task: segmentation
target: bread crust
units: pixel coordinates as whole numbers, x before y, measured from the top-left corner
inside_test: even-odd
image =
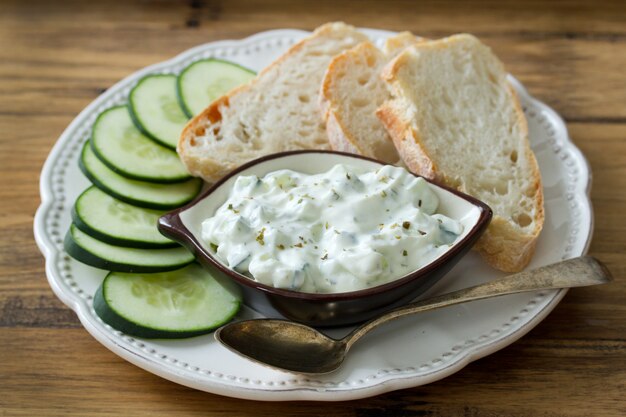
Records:
[[[416,174],[435,181],[443,181],[439,174],[434,161],[428,154],[419,139],[418,134],[411,126],[411,121],[404,117],[401,110],[399,109],[394,101],[387,101],[382,106],[377,109],[376,114],[389,134],[403,162],[410,171]]]
[[[507,81],[507,87],[520,130],[520,136],[524,143],[524,156],[527,163],[528,177],[531,184],[525,192],[535,203],[534,217],[535,227],[530,233],[522,233],[513,227],[507,219],[495,213],[488,228],[476,245],[475,248],[489,265],[506,272],[518,272],[528,265],[534,253],[539,235],[542,229],[545,218],[543,202],[543,192],[538,164],[529,144],[527,122],[516,92]],[[383,69],[381,76],[388,84],[395,98],[383,104],[376,113],[390,135],[402,159],[410,170],[417,174],[458,189],[463,192],[467,192],[439,169],[435,160],[428,152],[420,133],[411,116],[408,102],[403,102],[402,87],[398,85],[398,71],[407,63],[408,53],[401,53]],[[454,36],[440,41],[428,42],[420,44],[435,49],[445,48],[449,42],[454,42]]]
[[[361,43],[352,49],[343,52],[332,59],[327,69],[320,87],[319,103],[321,116],[323,120],[326,124],[326,128],[330,145],[333,150],[353,153],[362,155],[367,153],[363,149],[359,147],[359,142],[353,135],[351,130],[347,128],[337,105],[333,99],[333,91],[336,87],[336,76],[349,60],[361,55],[372,55],[378,52],[376,48],[370,41]]]
[[[358,143],[350,133],[350,130],[345,128],[342,123],[337,111],[330,109],[327,113],[325,121],[326,125],[326,130],[331,149],[338,151],[363,155],[364,151],[358,147]]]
[[[221,120],[221,114],[219,110],[221,106],[227,106],[230,96],[235,93],[238,89],[230,91],[229,95],[223,96],[214,101],[204,110],[189,121],[185,126],[181,133],[177,146],[177,152],[190,174],[194,176],[203,178],[206,181],[211,182],[215,181],[227,172],[235,167],[224,166],[224,163],[219,163],[215,160],[209,157],[200,155],[191,151],[195,145],[195,137],[204,134],[204,125],[206,120],[215,123]]]
[[[418,42],[424,41],[428,39],[415,35],[408,31],[404,31],[394,36],[390,37],[386,40],[384,45],[383,52],[390,58],[394,57],[403,50],[408,47]]]
[[[334,57],[328,67],[320,87],[319,104],[321,116],[326,125],[327,134],[331,148],[335,150],[354,153],[376,158],[380,158],[389,163],[397,163],[399,158],[398,154],[391,155],[386,152],[384,156],[376,153],[375,148],[380,148],[382,141],[391,141],[391,137],[385,133],[383,137],[369,138],[363,138],[357,137],[358,133],[351,124],[345,110],[341,105],[342,100],[349,100],[351,96],[346,97],[346,92],[342,92],[339,86],[339,80],[353,69],[355,64],[365,61],[378,61],[377,67],[408,46],[424,40],[408,32],[403,32],[388,38],[385,44],[385,52],[380,51],[373,43],[366,41]],[[372,141],[368,147],[363,141]]]

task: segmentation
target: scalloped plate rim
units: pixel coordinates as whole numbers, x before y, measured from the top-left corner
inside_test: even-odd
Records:
[[[205,391],[238,398],[275,401],[298,400],[341,401],[369,397],[394,390],[418,386],[439,380],[457,372],[468,364],[505,347],[517,340],[533,328],[546,317],[565,295],[567,290],[555,291],[550,301],[530,319],[506,337],[482,343],[477,343],[467,349],[446,367],[418,375],[400,376],[368,386],[346,389],[329,389],[317,387],[299,387],[277,389],[251,388],[226,384],[192,376],[182,370],[178,371],[144,355],[140,355],[118,342],[106,328],[91,322],[87,305],[77,294],[64,290],[54,270],[55,263],[62,254],[56,250],[44,228],[46,216],[55,201],[49,181],[56,161],[70,135],[98,107],[126,85],[131,84],[147,73],[158,72],[201,53],[209,48],[224,47],[241,48],[262,39],[275,38],[301,37],[311,32],[295,29],[278,29],[258,33],[240,40],[226,40],[211,42],[191,48],[168,60],[150,65],[131,74],[118,82],[84,108],[65,129],[51,150],[42,169],[40,184],[41,203],[35,215],[33,228],[36,242],[46,261],[46,276],[55,295],[76,313],[85,329],[102,344],[122,358],[150,372],[177,383]],[[589,219],[588,232],[582,253],[587,253],[593,230],[593,215],[589,197],[591,182],[591,171],[585,157],[570,139],[564,122],[554,110],[531,96],[519,81],[510,76],[510,80],[525,98],[543,111],[564,130],[566,146],[584,166],[587,182],[574,191],[579,200],[583,197],[584,208]],[[386,37],[396,32],[376,29],[361,29],[372,37]]]

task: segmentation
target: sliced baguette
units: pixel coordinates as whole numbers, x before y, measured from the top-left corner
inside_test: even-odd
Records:
[[[384,161],[392,164],[399,162],[399,156],[386,130],[376,116],[376,109],[391,97],[386,86],[380,77],[380,72],[390,59],[409,44],[417,42],[419,39],[406,31],[387,40],[385,47],[386,53],[382,52],[370,42],[364,42],[336,56],[330,63],[321,84],[319,103],[331,148],[335,150],[359,154]]]
[[[428,39],[417,36],[410,32],[406,31],[397,34],[386,39],[384,44],[383,51],[389,60],[390,60],[396,56],[406,48],[413,45],[418,42],[425,41]]]
[[[248,83],[231,91],[215,101],[186,125],[178,142],[177,150],[184,164],[192,175],[201,177],[207,181],[214,182],[241,164],[266,154],[283,151],[308,148],[325,149],[329,146],[324,126],[320,119],[317,98],[322,77],[332,57],[366,40],[366,36],[344,23],[329,23],[318,28],[311,35],[295,45]]]
[[[439,40],[421,43],[406,49],[384,68],[382,76],[389,86],[393,99],[382,105],[376,113],[389,132],[400,155],[409,169],[416,173],[441,182],[474,196],[488,204],[494,212],[493,220],[476,247],[489,264],[503,271],[514,272],[523,269],[531,260],[544,220],[543,197],[539,168],[529,145],[527,123],[515,92],[507,81],[504,67],[490,49],[473,36],[462,34]]]

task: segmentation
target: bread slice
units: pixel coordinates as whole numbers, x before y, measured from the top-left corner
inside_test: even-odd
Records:
[[[248,83],[231,91],[215,101],[186,125],[178,142],[177,150],[183,162],[191,174],[213,182],[242,164],[263,155],[282,151],[313,148],[324,149],[329,147],[328,141],[324,126],[320,119],[317,101],[320,84],[329,62],[335,55],[368,39],[351,26],[341,23],[329,23],[318,28],[308,37],[296,44]]]
[[[506,79],[507,75],[502,64],[487,46],[471,35],[462,34],[435,41],[424,42],[407,48],[385,67],[381,75],[389,86],[393,99],[383,104],[376,113],[390,134],[401,157],[410,170],[474,196],[488,204],[494,212],[494,217],[485,234],[476,247],[489,264],[503,271],[514,272],[523,269],[531,259],[544,221],[543,194],[538,166],[529,145],[527,123],[515,92]]]
[[[375,114],[377,108],[390,98],[386,85],[380,78],[380,72],[390,59],[407,45],[417,42],[418,38],[406,31],[387,40],[385,48],[388,53],[384,53],[370,42],[364,42],[336,56],[330,63],[323,79],[320,91],[320,109],[325,124],[331,148],[335,150],[359,154],[384,161],[391,164],[399,162],[399,156],[387,132]]]
[[[397,34],[386,39],[384,44],[383,51],[390,60],[396,56],[406,48],[415,44],[422,41],[426,41],[428,39],[421,37],[417,36],[410,32],[406,31]]]

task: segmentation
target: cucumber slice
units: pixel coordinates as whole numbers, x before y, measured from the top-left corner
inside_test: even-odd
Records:
[[[181,132],[188,120],[179,103],[177,96],[176,83],[177,79],[175,75],[160,74],[156,75],[149,75],[141,79],[129,94],[130,114],[137,127],[148,136],[157,142],[175,150]]]
[[[256,75],[253,71],[233,63],[216,59],[205,59],[192,63],[179,74],[177,85],[179,98],[184,111],[190,118],[204,110],[210,103],[232,89],[251,80]]]
[[[82,150],[79,166],[83,172],[96,186],[114,197],[131,204],[147,208],[168,210],[178,207],[192,200],[201,189],[202,181],[197,178],[192,178],[184,182],[172,184],[160,184],[128,179],[114,172],[95,156],[88,141]]]
[[[98,158],[114,171],[128,178],[146,181],[163,183],[183,181],[191,178],[175,151],[160,145],[141,133],[133,123],[126,106],[118,106],[107,110],[100,114],[94,125],[90,143],[94,152]]]
[[[158,272],[174,270],[193,262],[194,256],[189,251],[182,247],[163,249],[144,249],[115,246],[96,239],[81,231],[76,225],[72,224],[69,229],[64,241],[64,246],[67,253],[78,261],[97,268],[122,272]]]
[[[192,264],[176,271],[154,274],[133,274],[113,272],[107,275],[95,295],[93,303],[94,309],[99,317],[112,327],[129,335],[144,338],[185,338],[208,333],[232,319],[240,308],[241,300],[239,293],[232,285],[224,286],[219,283],[206,271],[197,264]]]
[[[77,199],[72,209],[72,218],[74,223],[79,229],[97,239],[110,244],[120,246],[143,248],[155,248],[178,247],[177,243],[163,236],[157,229],[158,218],[167,212],[154,210],[134,206],[114,198],[94,186],[92,186],[83,192]]]

